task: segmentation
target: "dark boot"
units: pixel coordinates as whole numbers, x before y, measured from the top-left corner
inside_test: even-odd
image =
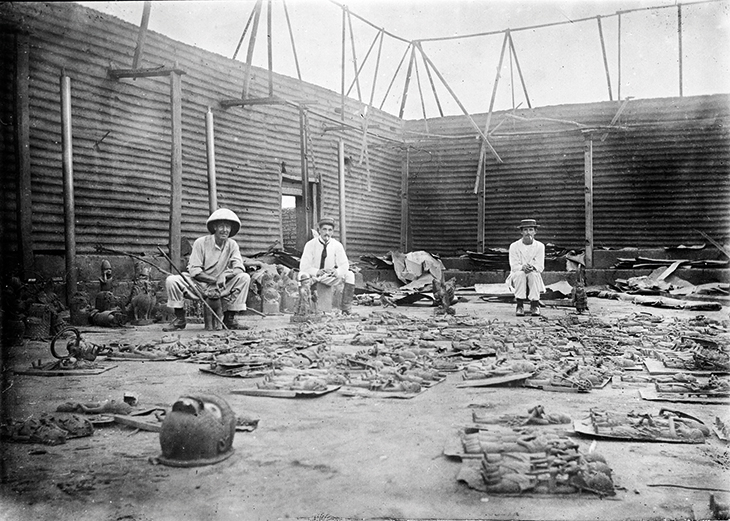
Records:
[[[248,326],[244,326],[238,323],[237,316],[237,312],[233,311],[225,311],[223,319],[223,322],[227,329],[232,330],[242,330],[249,329]]]
[[[516,312],[516,316],[525,316],[524,307],[524,303],[523,299],[517,299]]]
[[[540,305],[539,301],[531,301],[530,304],[530,312],[532,316],[540,316]]]
[[[345,283],[342,293],[342,298],[340,308],[343,314],[351,314],[352,310],[352,302],[354,295],[355,285],[350,283]]]
[[[163,328],[163,331],[174,331],[184,329],[186,326],[186,314],[184,308],[174,308],[175,318],[169,325]]]

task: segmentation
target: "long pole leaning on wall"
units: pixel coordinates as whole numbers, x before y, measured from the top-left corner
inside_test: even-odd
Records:
[[[410,155],[410,147],[406,145],[405,156],[402,160],[401,208],[401,251],[406,252],[411,251],[411,246],[412,240],[410,232],[410,208],[409,185]]]
[[[69,306],[77,288],[76,255],[75,218],[73,172],[72,127],[71,102],[71,80],[63,69],[60,80],[62,132],[62,150],[63,184],[65,236],[65,262],[66,299]]]
[[[346,213],[346,196],[345,173],[345,157],[344,142],[341,137],[338,141],[338,157],[339,191],[339,219],[340,241],[345,249],[347,249],[347,236]]]
[[[170,74],[171,125],[171,170],[170,229],[169,233],[170,243],[170,257],[176,268],[180,269],[181,251],[181,227],[182,193],[182,125],[181,118],[182,114],[181,101],[181,74],[174,70]]]
[[[477,252],[482,253],[484,252],[485,245],[486,223],[486,219],[485,215],[486,211],[486,161],[480,161],[481,167],[481,171],[479,177],[479,184],[477,197],[478,199],[478,219],[477,242]],[[487,156],[483,155],[480,157],[484,158]]]
[[[29,278],[34,266],[34,260],[32,228],[32,194],[29,143],[30,135],[29,100],[29,34],[19,33],[16,36],[16,59],[14,119],[17,174],[17,207],[18,241],[23,278]]]
[[[209,106],[206,115],[206,142],[207,162],[208,184],[209,208],[211,214],[218,209],[217,194],[216,168],[215,159],[214,124],[214,117],[211,109]]]
[[[310,187],[308,171],[307,152],[307,145],[304,108],[300,105],[299,109],[300,131],[300,149],[301,171],[302,193],[302,202],[304,209],[304,226],[308,239],[312,224],[312,213],[310,193]]]
[[[594,232],[593,207],[593,136],[590,134],[584,134],[585,141],[584,146],[584,179],[585,201],[585,267],[589,269],[593,267]]]

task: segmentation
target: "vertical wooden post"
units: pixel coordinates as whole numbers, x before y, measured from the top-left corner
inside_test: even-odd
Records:
[[[682,4],[677,4],[678,14],[678,56],[679,78],[679,97],[683,97],[683,52],[682,29]]]
[[[216,173],[215,154],[214,131],[214,117],[211,109],[209,106],[206,116],[206,142],[207,160],[208,182],[209,209],[211,214],[218,209],[217,194],[217,186]]]
[[[401,249],[404,253],[410,251],[411,245],[411,239],[409,225],[409,174],[410,148],[406,146],[405,155],[402,161],[402,175],[401,198]]]
[[[345,119],[345,74],[346,52],[346,11],[343,5],[342,12],[342,24],[341,47],[341,121],[344,125]]]
[[[65,239],[66,302],[69,306],[77,288],[76,255],[75,222],[75,214],[73,172],[72,127],[71,100],[71,80],[64,70],[61,77],[61,86],[62,146],[63,184],[64,204]]]
[[[267,41],[268,63],[268,89],[269,97],[273,97],[274,90],[273,87],[273,59],[272,36],[272,0],[267,0]]]
[[[171,123],[171,185],[169,241],[170,257],[176,268],[180,270],[181,250],[181,223],[182,201],[182,142],[181,77],[180,73],[176,71],[171,71],[170,77]]]
[[[143,54],[150,15],[151,7],[151,1],[144,1],[143,13],[138,34],[138,39],[133,60],[132,68],[137,69],[139,65],[139,62]]]
[[[301,170],[302,192],[302,200],[304,212],[304,222],[307,241],[312,227],[312,211],[310,199],[310,186],[308,173],[307,156],[307,148],[306,131],[304,119],[304,108],[299,105],[300,133],[300,148]]]
[[[585,267],[591,269],[593,266],[594,232],[593,227],[593,139],[591,135],[586,135],[584,146],[584,177],[585,199]]]
[[[16,37],[15,103],[14,114],[15,146],[16,156],[18,244],[23,278],[28,278],[33,270],[34,262],[34,257],[32,235],[32,194],[29,146],[30,133],[29,102],[29,35],[18,33]]]
[[[485,236],[486,222],[485,218],[486,202],[485,192],[486,178],[486,161],[482,161],[481,163],[479,179],[479,187],[477,196],[478,198],[478,217],[477,246],[477,252],[482,253],[484,252],[485,244]]]
[[[344,142],[341,137],[338,141],[338,161],[339,183],[339,217],[340,241],[346,249],[347,247],[347,236],[346,213],[346,197],[345,174],[345,159]]]
[[[622,65],[621,60],[621,27],[622,17],[619,11],[617,18],[617,67],[618,71],[617,72],[618,76],[617,81],[617,99],[621,100]]]

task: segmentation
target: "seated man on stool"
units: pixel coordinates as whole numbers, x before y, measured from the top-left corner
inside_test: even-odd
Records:
[[[535,316],[540,316],[540,293],[546,291],[541,275],[544,269],[545,248],[543,243],[534,239],[538,226],[534,219],[523,219],[519,226],[522,235],[521,239],[511,244],[509,248],[509,260],[511,272],[506,282],[508,286],[514,293],[517,303],[516,316],[524,316],[524,301],[529,298],[530,302],[530,315]]]
[[[342,292],[341,311],[346,314],[350,314],[355,285],[355,274],[349,270],[349,261],[342,244],[332,237],[335,225],[334,218],[324,217],[318,222],[319,235],[306,243],[300,261],[300,273],[309,275],[316,282],[329,286],[343,285]]]
[[[235,320],[236,313],[245,311],[251,277],[246,272],[246,268],[237,243],[232,237],[240,230],[241,222],[235,213],[229,209],[221,208],[212,213],[205,224],[210,234],[199,238],[193,244],[186,274],[167,276],[166,287],[168,297],[167,306],[173,308],[176,318],[165,331],[179,330],[186,328],[186,319],[184,301],[186,295],[190,298],[198,298],[200,294],[207,296],[212,294],[217,295],[226,303],[223,322],[227,328],[234,329],[238,327]],[[257,261],[245,261],[251,265],[262,265]],[[195,294],[191,288],[197,288]]]

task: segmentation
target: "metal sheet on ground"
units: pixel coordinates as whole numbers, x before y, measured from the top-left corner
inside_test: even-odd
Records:
[[[342,386],[329,386],[323,390],[303,390],[281,389],[260,389],[256,388],[231,390],[230,393],[235,394],[251,396],[285,398],[297,398],[318,397],[338,390]]]

